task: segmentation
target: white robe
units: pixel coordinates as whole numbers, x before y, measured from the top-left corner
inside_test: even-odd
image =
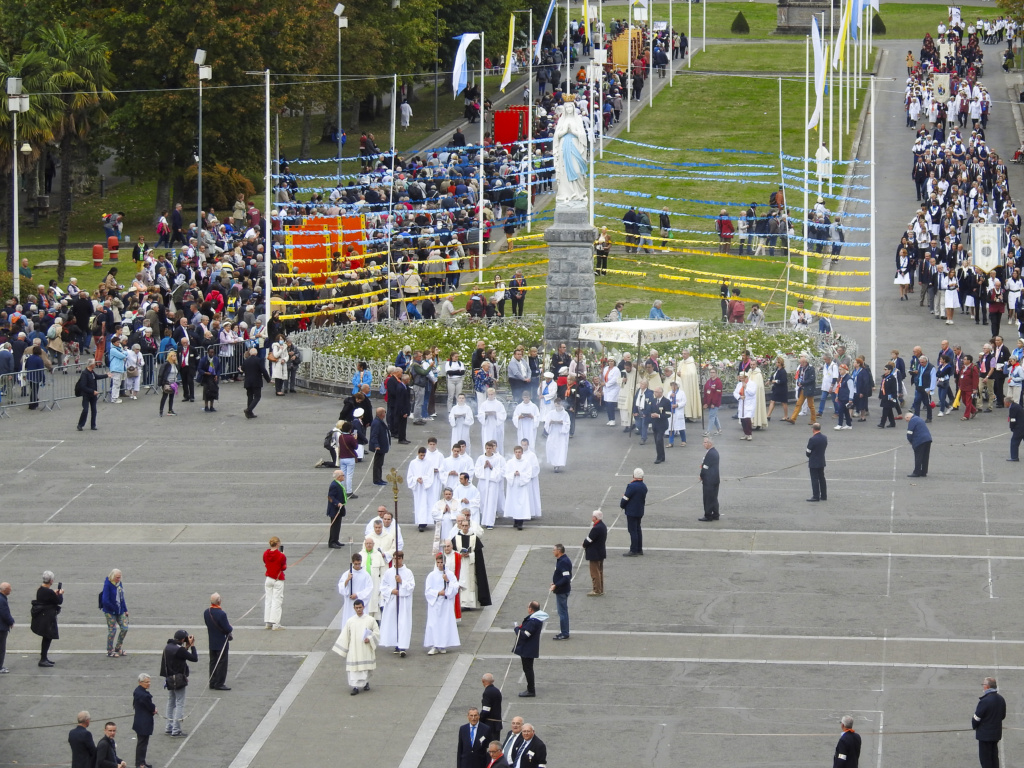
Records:
[[[738,405],[738,417],[741,419],[748,418],[753,419],[755,413],[757,398],[759,394],[756,385],[751,383],[749,379],[745,385],[741,382],[737,383],[733,393]],[[744,393],[741,397],[741,389],[743,389]]]
[[[463,553],[460,546],[461,542],[461,533],[456,530],[450,540],[454,551],[460,554],[459,578],[460,592],[460,607],[464,610],[468,608],[480,608],[477,594],[476,559],[476,544],[479,536],[471,529],[469,534],[470,538],[468,553]]]
[[[507,459],[505,467],[506,491],[504,502],[504,516],[519,520],[529,520],[532,516],[532,502],[531,483],[534,472],[532,462],[525,456],[519,459],[515,458]]]
[[[523,458],[530,463],[532,474],[530,485],[530,491],[531,517],[541,517],[541,511],[540,484],[539,480],[541,472],[539,458],[533,449],[524,452]]]
[[[763,395],[765,388],[764,378],[758,366],[752,365],[750,369],[750,381],[756,388],[759,395],[755,400],[755,407],[752,419],[752,426],[764,428],[768,426],[766,400]]]
[[[355,688],[361,688],[367,684],[370,672],[376,668],[376,659],[375,652],[380,640],[380,635],[376,620],[365,610],[362,616],[353,615],[344,625],[340,635],[332,649],[335,653],[346,659],[346,668],[349,685]]]
[[[449,422],[452,428],[451,437],[451,446],[462,440],[466,442],[467,450],[469,450],[471,443],[470,427],[474,424],[474,417],[472,408],[468,404],[456,405],[449,411]]]
[[[373,592],[373,579],[364,569],[357,570],[353,568],[352,573],[351,585],[345,583],[349,575],[349,570],[344,571],[338,582],[338,593],[344,597],[343,611],[341,621],[341,627],[344,627],[349,618],[355,615],[353,604],[354,600],[350,596],[363,600],[365,606],[369,607],[369,599]]]
[[[400,527],[393,522],[391,527],[383,526],[380,541],[389,542],[390,550],[392,556],[395,549],[404,549],[404,541]],[[364,538],[368,536],[374,537],[375,541],[378,541],[378,537],[373,533],[373,519],[368,523],[364,531]],[[383,547],[385,551],[389,551],[387,547]],[[397,537],[394,535],[397,527]]]
[[[480,493],[480,523],[485,527],[492,528],[498,513],[504,510],[504,487],[506,461],[499,453],[489,457],[485,454],[477,459],[475,470],[479,485],[478,489]],[[484,464],[488,462],[492,465],[489,469]]]
[[[497,452],[504,453],[504,445],[505,423],[507,419],[507,412],[503,403],[496,399],[492,400],[488,399],[479,405],[477,417],[481,425],[482,442],[481,447],[485,446],[488,441],[493,440],[497,441]]]
[[[411,640],[412,606],[415,587],[415,577],[408,567],[402,566],[400,571],[402,583],[399,589],[398,605],[396,610],[396,596],[391,594],[397,583],[395,580],[396,572],[393,567],[387,571],[381,581],[381,615],[380,630],[381,644],[408,650]]]
[[[616,366],[607,366],[602,373],[602,381],[603,383],[602,396],[604,403],[617,402],[620,389],[621,373]]]
[[[532,402],[518,404],[513,412],[512,421],[517,430],[517,443],[527,438],[532,446],[535,444],[540,413],[536,404]],[[504,454],[499,445],[499,452]]]
[[[686,395],[682,389],[678,389],[675,394],[669,393],[668,397],[671,403],[674,399],[672,414],[669,424],[669,432],[685,431],[686,427],[685,414],[685,408],[687,401]]]
[[[364,549],[360,553],[363,558],[363,570],[370,574],[374,586],[365,606],[366,611],[379,620],[380,586],[381,579],[390,565],[390,557],[385,551],[375,550],[368,553]]]
[[[479,489],[470,483],[464,487],[461,482],[454,489],[454,500],[457,504],[459,514],[465,509],[469,509],[471,523],[478,527],[480,524],[480,515],[481,495]]]
[[[461,473],[465,472],[469,474],[471,481],[473,478],[475,470],[475,465],[472,459],[466,454],[462,454],[457,458],[447,457],[443,462],[440,475],[442,488],[449,487],[454,490],[459,484],[459,480]]]
[[[555,400],[557,395],[557,384],[554,379],[545,379],[541,384],[539,388],[539,409],[542,419],[547,412],[553,409]]]
[[[383,553],[389,565],[397,548],[393,530],[384,529],[379,536],[371,531],[365,535],[372,539],[374,543],[374,550]]]
[[[460,641],[455,616],[455,599],[459,591],[459,584],[453,572],[445,570],[448,580],[447,587],[443,580],[444,576],[435,566],[425,580],[425,594],[427,605],[426,626],[424,640],[424,648],[445,648],[460,647]],[[443,588],[444,596],[437,595]]]
[[[416,525],[427,525],[432,522],[431,507],[436,496],[434,467],[424,459],[415,458],[410,463],[407,478],[407,485],[412,492],[414,503],[414,516]]]
[[[690,357],[678,361],[677,371],[681,381],[680,389],[686,394],[685,418],[700,419],[702,412],[701,390],[699,373],[694,358]]]
[[[546,456],[548,463],[555,467],[565,467],[567,460],[570,424],[569,415],[565,410],[556,407],[545,416],[544,421],[546,438]]]
[[[446,539],[450,538],[454,529],[455,519],[461,510],[458,502],[453,498],[450,502],[442,498],[435,503],[432,512],[432,520],[435,526],[435,542],[442,543]]]
[[[445,459],[444,453],[437,449],[431,450],[428,444],[425,460],[436,470],[434,472],[435,482],[432,488],[433,497],[430,501],[435,501],[441,497],[443,492],[443,484],[440,479],[440,471]]]

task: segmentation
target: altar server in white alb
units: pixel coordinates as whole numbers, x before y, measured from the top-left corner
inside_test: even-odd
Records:
[[[515,529],[522,530],[524,521],[531,519],[531,480],[533,476],[533,469],[532,462],[524,457],[522,446],[515,446],[514,451],[514,456],[506,462],[505,469],[506,491],[504,502],[504,516],[513,518]]]
[[[439,544],[446,539],[450,539],[454,527],[455,519],[462,510],[454,498],[454,490],[447,486],[443,492],[442,498],[434,504],[432,517],[435,528],[434,543],[433,551],[439,551]]]
[[[426,629],[424,639],[424,647],[428,648],[428,655],[443,654],[449,648],[460,647],[460,642],[455,614],[455,599],[459,592],[459,585],[454,573],[444,568],[445,556],[438,552],[435,556],[435,567],[425,580],[425,595],[427,603]]]
[[[470,521],[463,517],[459,517],[458,530],[451,539],[453,548],[461,557],[459,574],[461,607],[465,609],[483,607],[491,605],[491,600],[484,557],[482,540],[478,533],[471,529]]]
[[[478,482],[478,490],[480,494],[480,525],[487,529],[493,529],[497,514],[503,512],[504,508],[505,458],[496,452],[497,445],[493,440],[485,445],[485,453],[477,459],[475,471]]]
[[[346,660],[346,669],[349,684],[352,688],[351,695],[370,690],[369,679],[370,674],[376,667],[376,649],[380,639],[379,631],[376,620],[366,611],[362,600],[355,600],[353,604],[353,616],[346,621],[341,633],[332,650]]]
[[[556,401],[554,409],[545,415],[543,420],[546,434],[546,459],[553,466],[556,473],[561,472],[566,465],[569,442],[570,422],[570,415],[564,408],[564,402],[560,399]]]
[[[434,484],[439,482],[440,474],[435,472],[435,467],[426,457],[427,449],[420,447],[417,452],[417,458],[410,461],[409,468],[407,472],[407,484],[413,495],[414,511],[414,520],[420,531],[425,530],[426,526],[433,522],[432,514],[432,506],[437,496]]]
[[[460,441],[465,441],[467,448],[470,444],[470,428],[475,423],[473,411],[471,407],[467,405],[465,395],[459,394],[457,398],[457,403],[449,412],[449,422],[452,428],[451,437],[451,445],[454,446]]]
[[[380,641],[382,645],[394,647],[393,653],[404,658],[410,645],[412,618],[412,605],[415,587],[415,578],[410,569],[404,565],[404,552],[400,550],[395,552],[392,566],[385,574],[381,581],[381,606]]]
[[[480,512],[481,498],[480,491],[470,483],[470,476],[467,472],[460,475],[460,482],[453,490],[453,497],[460,513],[466,509],[470,510],[470,518],[474,525],[478,527],[481,525]]]
[[[553,409],[555,400],[557,396],[557,385],[554,379],[554,374],[550,371],[544,372],[544,378],[539,388],[539,408],[542,419],[547,412]]]
[[[344,571],[338,583],[338,592],[343,598],[343,610],[341,622],[341,627],[344,627],[349,618],[355,615],[354,604],[356,600],[362,600],[365,607],[373,591],[373,579],[363,568],[363,559],[361,554],[357,552],[352,555],[349,569]]]
[[[440,479],[440,471],[445,459],[444,454],[437,448],[438,442],[436,437],[430,436],[427,441],[427,450],[425,458],[428,463],[434,468],[434,476],[436,480],[432,488],[433,497],[430,501],[436,501],[441,495],[443,488]]]
[[[485,400],[479,405],[477,417],[481,425],[482,440],[481,445],[490,440],[497,441],[499,451],[503,451],[505,428],[505,423],[507,419],[507,412],[503,403],[496,398],[496,392],[494,388],[488,388]]]
[[[527,388],[522,394],[521,402],[515,406],[512,418],[512,422],[517,431],[517,442],[526,439],[535,442],[540,417],[540,413],[536,404],[532,402],[530,393]],[[503,450],[498,451],[503,454]]]
[[[446,487],[453,488],[458,484],[460,475],[464,472],[473,477],[475,469],[475,462],[467,454],[467,448],[465,444],[460,442],[452,446],[451,455],[445,459],[442,465],[440,476],[442,483],[442,488]]]
[[[537,518],[541,517],[541,508],[540,485],[539,480],[541,471],[539,458],[528,441],[523,440],[519,443],[523,450],[523,458],[530,463],[532,475],[530,482],[530,516]]]

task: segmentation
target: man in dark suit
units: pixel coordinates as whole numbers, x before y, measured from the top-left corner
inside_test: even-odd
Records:
[[[641,520],[645,511],[645,502],[648,488],[643,481],[644,473],[643,468],[635,468],[633,474],[633,478],[626,488],[620,500],[620,508],[624,510],[627,520],[627,525],[630,538],[630,550],[622,556],[633,557],[643,555]]]
[[[115,738],[117,729],[117,725],[113,722],[106,722],[104,730],[104,735],[99,741],[96,746],[96,760],[95,764],[96,768],[126,768],[126,762],[120,759],[116,752],[116,747]]]
[[[368,450],[373,453],[373,460],[372,475],[374,484],[380,486],[385,485],[382,474],[385,457],[390,447],[391,435],[386,420],[386,409],[380,406],[376,412],[376,417],[371,425],[370,435],[368,443]]]
[[[346,513],[346,506],[348,498],[345,484],[346,478],[343,470],[338,469],[334,471],[328,494],[327,515],[331,521],[329,532],[329,548],[343,548],[339,540],[341,523]]]
[[[246,354],[241,366],[241,370],[243,374],[243,382],[247,397],[247,406],[243,412],[247,419],[257,418],[254,413],[254,409],[261,399],[264,380],[270,384],[271,379],[256,349],[249,349]]]
[[[411,404],[410,393],[407,378],[411,383],[411,378],[399,372],[390,375],[386,382],[387,404],[386,414],[391,436],[397,439],[400,444],[408,444],[406,436],[407,432],[408,418],[411,411]]]
[[[502,746],[499,741],[492,741],[488,744],[487,753],[490,759],[484,768],[509,768],[509,764],[503,755]]]
[[[520,716],[514,716],[511,721],[511,727],[502,745],[502,749],[503,755],[508,765],[514,766],[518,758],[519,751],[524,741],[522,734],[522,729],[524,725],[524,719]]]
[[[107,374],[99,374],[95,373],[96,364],[95,360],[90,360],[80,375],[76,388],[82,399],[82,410],[77,427],[78,431],[83,431],[87,417],[91,414],[91,429],[96,431],[96,410],[99,389],[98,379],[108,378]]]
[[[665,459],[664,438],[670,422],[672,414],[671,402],[668,398],[664,397],[662,388],[654,388],[653,397],[648,404],[645,415],[653,431],[656,449],[656,464],[664,463]]]
[[[204,620],[208,629],[210,661],[210,676],[209,685],[210,689],[225,691],[232,690],[225,684],[228,665],[229,643],[232,639],[233,628],[229,622],[226,612],[221,608],[221,596],[217,593],[213,593],[210,598],[211,605],[204,613]]]
[[[1008,375],[1007,371],[1010,354],[1009,350],[1004,344],[1002,336],[996,336],[993,341],[993,366],[995,370],[993,377],[994,379],[994,391],[997,409],[1003,407],[1004,393],[1003,388]]]
[[[700,476],[703,492],[703,501],[704,517],[697,519],[702,522],[717,521],[720,517],[718,495],[720,483],[719,464],[719,454],[710,437],[704,436],[703,443],[706,452],[701,464]]]
[[[821,433],[820,423],[816,422],[812,426],[812,435],[808,442],[805,452],[808,458],[808,465],[811,479],[812,497],[807,501],[814,502],[827,500],[827,488],[824,470],[826,465],[825,454],[827,446],[827,437]]]
[[[848,715],[841,718],[842,734],[837,744],[834,755],[833,768],[858,768],[859,757],[861,749],[861,737],[853,729],[853,717]]]
[[[1008,422],[1011,430],[1010,451],[1010,457],[1007,461],[1015,462],[1019,461],[1019,447],[1024,437],[1024,408],[1010,397],[1006,397],[1004,401],[1005,407],[1009,408],[1008,417]]]
[[[806,401],[809,411],[810,423],[814,423],[817,419],[815,404],[816,384],[814,368],[809,365],[809,357],[804,353],[800,357],[800,364],[794,375],[794,383],[797,396],[797,400],[793,408],[793,416],[789,419],[782,419],[794,425],[803,405]]]
[[[475,708],[469,708],[468,713],[468,722],[460,727],[457,756],[457,768],[484,768],[489,761],[487,747],[491,740],[491,729],[480,721],[479,711]]]
[[[69,732],[68,739],[71,749],[72,757],[71,768],[95,768],[96,762],[96,748],[94,740],[89,728],[91,718],[88,711],[82,711],[77,714],[77,726]]]
[[[531,724],[527,723],[523,725],[523,732],[524,744],[520,751],[520,755],[518,764],[519,768],[540,768],[547,764],[546,746],[543,741],[536,737],[535,730]]]
[[[585,558],[589,564],[593,587],[587,596],[600,596],[604,594],[603,571],[603,565],[607,555],[606,550],[607,527],[603,520],[603,513],[599,510],[592,512],[592,528],[583,543]]]
[[[514,628],[517,638],[513,651],[514,654],[520,656],[528,690],[519,693],[519,697],[536,697],[535,689],[534,660],[539,657],[540,635],[543,628],[543,619],[534,615],[539,612],[540,606],[537,601],[532,601],[528,607],[528,614],[521,623]],[[546,614],[542,617],[546,620]]]
[[[998,743],[1001,739],[1002,723],[1006,715],[1006,702],[997,690],[997,680],[988,676],[983,682],[983,691],[972,719],[972,724],[978,743],[981,768],[999,768]]]
[[[157,710],[152,695],[149,690],[151,683],[151,677],[147,674],[141,674],[138,679],[139,683],[133,693],[133,703],[134,717],[132,727],[137,736],[136,756],[134,765],[138,768],[144,766],[150,768],[146,760],[149,740],[154,732],[154,720]]]
[[[907,423],[907,438],[914,450],[915,464],[914,471],[907,477],[926,477],[928,470],[932,437],[925,421],[918,416],[909,412],[904,416]]]
[[[653,392],[647,385],[647,379],[638,378],[636,391],[634,396],[633,411],[633,426],[639,431],[641,439],[640,445],[646,444],[650,422],[647,417],[653,397]],[[644,372],[640,371],[637,377],[642,377]]]
[[[493,738],[500,738],[502,726],[502,693],[494,684],[494,678],[492,674],[488,673],[483,675],[481,681],[484,688],[480,709],[482,722],[491,729]]]
[[[913,380],[915,388],[915,397],[912,408],[913,414],[919,416],[922,405],[926,408],[928,422],[932,421],[932,402],[937,386],[937,376],[935,367],[931,364],[926,356],[922,355],[918,359],[919,366]]]

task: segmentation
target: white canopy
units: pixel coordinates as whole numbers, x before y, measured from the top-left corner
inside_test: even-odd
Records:
[[[665,321],[641,319],[613,322],[588,323],[580,326],[579,339],[609,343],[637,346],[641,344],[649,344],[673,341],[686,338],[697,338],[699,331],[699,322]]]

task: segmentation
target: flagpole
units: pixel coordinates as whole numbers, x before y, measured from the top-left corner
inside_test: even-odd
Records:
[[[394,221],[394,212],[396,141],[397,104],[397,74],[393,74],[393,84],[391,106],[390,148],[391,156],[391,176],[389,188],[389,202],[388,207],[389,213],[387,235],[387,263],[385,271],[386,276],[392,272],[393,240],[395,232]],[[392,305],[390,285],[390,278],[386,278],[388,286],[387,295],[387,319],[392,320]]]
[[[808,230],[809,220],[808,201],[809,169],[808,165],[809,149],[809,130],[808,125],[809,119],[810,71],[810,35],[806,35],[805,40],[805,104],[804,127],[804,155],[803,162],[804,166],[803,181],[803,265],[804,269],[802,282],[807,283],[807,250],[809,246]]]
[[[846,132],[849,132],[850,128],[851,102],[851,91],[854,91],[853,84],[853,62],[851,56],[851,65],[847,67],[846,88]],[[849,41],[849,28],[843,29],[843,40],[841,44],[844,48],[844,56],[841,60],[841,67],[847,54],[845,48]],[[853,0],[846,0],[848,4]]]
[[[687,51],[687,68],[691,68],[692,52],[692,0],[687,3],[688,17],[688,23],[687,27],[688,31],[687,38],[688,42]]]
[[[631,132],[632,82],[632,73],[633,59],[632,55],[633,27],[633,7],[631,5],[627,7],[628,15],[628,31],[627,54],[627,104],[626,108],[627,116],[627,133]]]
[[[834,70],[830,60],[826,60],[828,82],[829,100],[828,139],[828,146],[830,153],[835,147],[833,136],[833,128],[834,116],[833,112],[834,90],[835,85],[833,76]],[[834,3],[830,0],[829,23],[829,48],[830,54],[834,54],[835,48],[834,9]],[[829,177],[829,194],[832,195],[832,175],[830,172]],[[841,159],[841,154],[837,156]]]
[[[650,0],[646,11],[647,19],[647,25],[649,37],[649,95],[649,106],[653,108],[653,92],[654,88],[653,67],[653,56],[654,38],[655,36],[653,26],[653,0]]]
[[[673,88],[674,58],[674,39],[673,16],[673,0],[668,0],[669,10],[668,37],[668,54],[670,63],[669,72],[669,86]]]
[[[870,192],[871,206],[869,223],[870,267],[870,286],[871,290],[870,301],[871,308],[870,323],[871,349],[871,365],[873,370],[877,370],[876,366],[877,348],[876,307],[876,228],[875,224],[876,204],[875,140],[875,120],[876,102],[875,79],[873,74],[870,78],[870,93],[871,97],[870,106],[871,133],[870,150]]]
[[[702,2],[703,23],[702,28],[702,43],[701,48],[702,52],[706,52],[706,10],[707,4],[706,2]]]
[[[822,142],[823,133],[824,113],[823,106],[817,98],[817,82],[815,83],[816,101],[816,109],[818,112],[817,133],[817,138],[816,157]],[[820,197],[822,193],[823,182],[822,177],[818,172],[816,165],[817,187],[817,193]],[[824,12],[821,12],[821,27],[824,28]],[[824,66],[828,67],[828,63],[826,59]],[[823,79],[827,76],[827,72],[823,75]],[[817,70],[817,61],[815,64]],[[817,79],[817,71],[816,73],[816,81]]]
[[[527,118],[528,130],[526,158],[527,158],[526,173],[527,211],[527,231],[529,235],[532,231],[533,159],[533,148],[532,144],[533,136],[532,125],[535,118],[534,112],[532,63],[535,55],[535,46],[533,34],[533,12],[531,8],[528,13],[529,21],[529,40],[530,54],[528,68],[529,110]]]
[[[571,19],[570,0],[566,0],[567,18],[565,32],[566,47],[565,52],[566,75],[565,86],[562,93],[571,92],[571,81],[570,77],[571,67],[570,63],[571,57],[570,50],[572,45],[571,36]]]
[[[783,142],[783,107],[782,84],[782,78],[778,77],[778,104],[779,126],[779,158],[780,186],[785,186],[784,175]],[[787,262],[785,276],[786,280],[783,321],[785,324],[788,313],[789,282],[790,276],[790,249],[786,247]]]
[[[485,71],[484,66],[485,62],[484,49],[484,32],[480,31],[480,62],[481,72],[480,95],[479,167],[479,179],[477,204],[478,210],[478,282],[483,283],[484,241],[484,218],[483,214],[484,204],[484,132],[485,124],[484,107]]]
[[[589,201],[589,213],[590,227],[594,226],[595,146],[599,114],[595,108],[595,85],[600,86],[596,73],[597,65],[591,63],[589,67],[590,81],[591,82],[589,104],[590,110],[589,161],[590,190]]]

